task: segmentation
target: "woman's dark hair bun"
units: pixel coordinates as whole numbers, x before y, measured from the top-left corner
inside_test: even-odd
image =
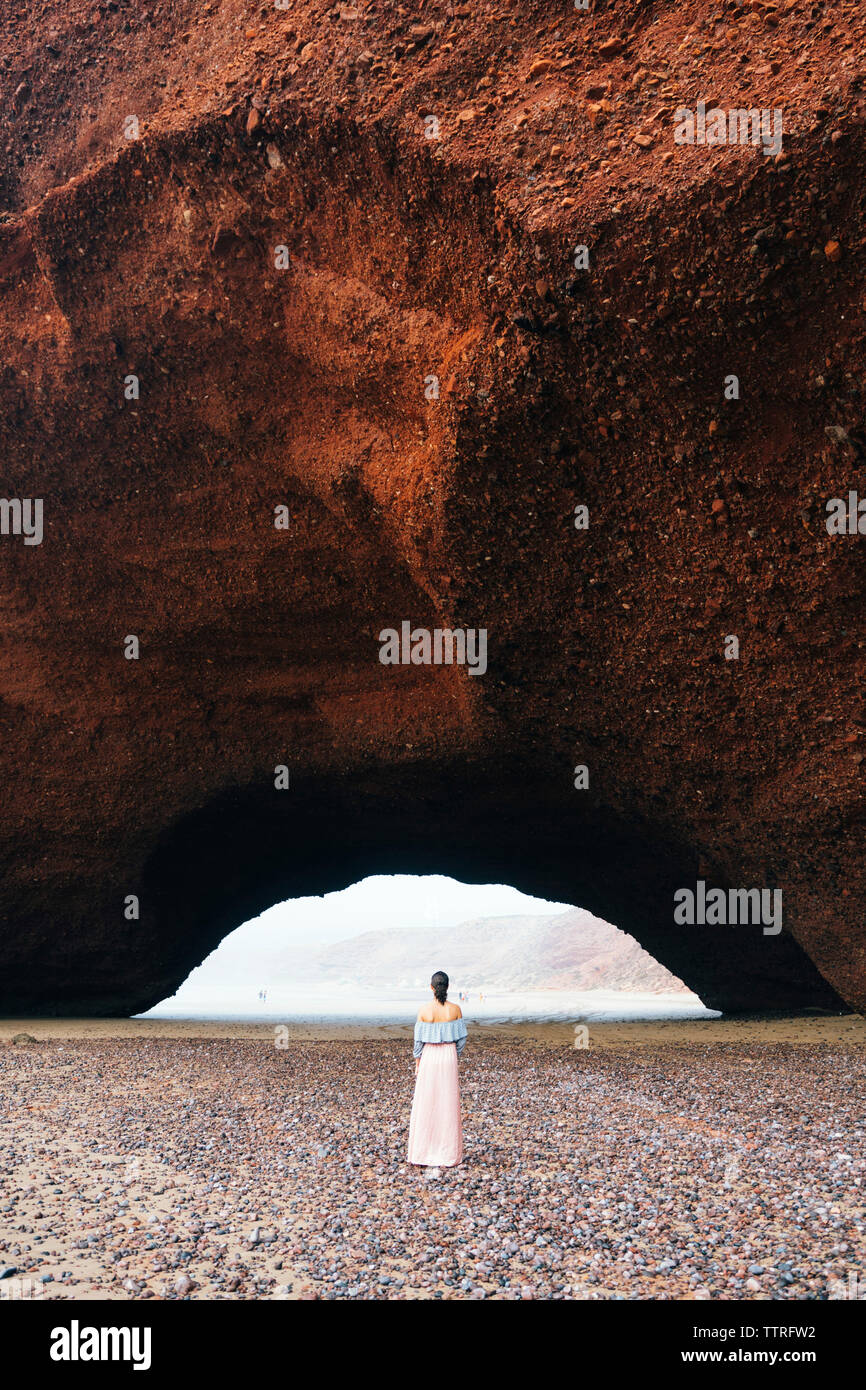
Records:
[[[436,1000],[442,1005],[446,1001],[449,982],[449,978],[445,972],[441,971],[436,971],[431,978],[431,985],[433,989]]]

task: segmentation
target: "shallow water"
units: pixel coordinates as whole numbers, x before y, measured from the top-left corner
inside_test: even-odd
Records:
[[[247,987],[198,989],[190,984],[140,1017],[158,1019],[256,1020],[260,1022],[323,1021],[390,1023],[414,1021],[419,1006],[430,999],[430,989],[397,989],[374,995],[351,989],[268,989],[266,1001],[257,998],[258,991]],[[603,990],[586,991],[484,992],[471,991],[468,1000],[459,1000],[455,992],[450,997],[461,1005],[466,1020],[493,1023],[528,1021],[607,1022],[611,1021],[716,1018],[721,1015],[705,1008],[697,996],[683,993],[665,994],[631,993]]]

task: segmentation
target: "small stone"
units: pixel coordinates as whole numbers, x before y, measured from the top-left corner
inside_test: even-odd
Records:
[[[528,71],[527,80],[532,80],[543,75],[551,70],[554,65],[552,60],[545,58],[534,60]]]
[[[622,53],[623,49],[623,42],[618,38],[611,38],[603,43],[600,47],[599,51],[602,57],[607,58],[612,58]]]
[[[829,261],[833,262],[838,262],[842,256],[842,249],[840,243],[835,240],[829,240],[824,247],[824,254]]]

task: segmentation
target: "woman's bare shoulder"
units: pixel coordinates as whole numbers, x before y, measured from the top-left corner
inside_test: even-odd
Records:
[[[417,1021],[424,1021],[428,1022],[432,1021],[430,1016],[432,1011],[429,1005],[420,1007],[417,1016]]]
[[[462,1017],[462,1011],[460,1006],[449,1002],[448,1006],[449,1012],[449,1019],[452,1021]]]

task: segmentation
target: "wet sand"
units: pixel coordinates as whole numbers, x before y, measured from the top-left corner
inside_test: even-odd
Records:
[[[366,1021],[290,1023],[221,1020],[105,1019],[10,1019],[0,1018],[0,1043],[9,1042],[16,1033],[26,1032],[39,1039],[169,1038],[174,1039],[255,1039],[273,1041],[275,1027],[283,1027],[292,1041],[404,1040],[411,1037],[412,1024],[372,1023]],[[671,1043],[786,1043],[797,1046],[820,1043],[866,1046],[866,1017],[859,1015],[811,1015],[598,1023],[588,1024],[590,1048],[600,1049],[665,1045]],[[486,1038],[547,1046],[574,1046],[574,1025],[570,1023],[542,1022],[470,1023],[470,1031]]]
[[[141,1020],[3,1020],[0,1041],[26,1030],[40,1042],[0,1046],[0,1277],[0,1298],[39,1290],[45,1299],[429,1299],[822,1299],[845,1296],[866,1262],[866,1172],[863,1095],[866,1091],[865,1020],[811,1016],[806,1018],[592,1025],[589,1049],[575,1048],[568,1024],[474,1026],[460,1067],[466,1159],[434,1178],[405,1164],[405,1147],[413,1080],[410,1029],[293,1025],[280,1049],[269,1025]]]

